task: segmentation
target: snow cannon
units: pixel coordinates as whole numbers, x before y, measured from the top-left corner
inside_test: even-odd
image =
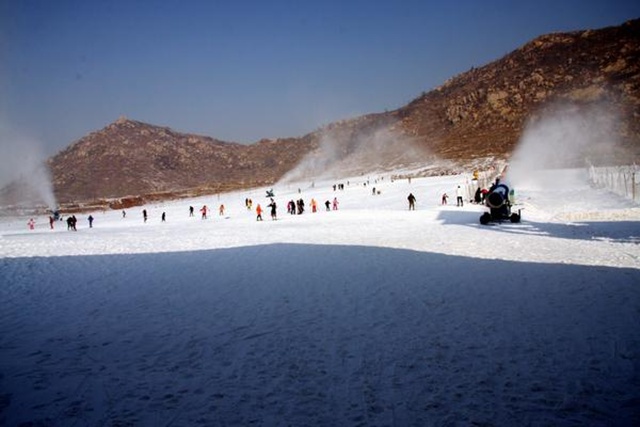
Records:
[[[486,205],[493,209],[500,209],[506,205],[508,201],[509,188],[504,184],[499,184],[494,187],[492,191],[487,195],[486,200]]]
[[[520,210],[516,213],[511,213],[511,202],[509,198],[510,190],[506,184],[502,183],[499,183],[493,186],[485,198],[486,205],[489,209],[489,212],[485,212],[480,218],[480,223],[484,225],[488,224],[490,222],[500,222],[508,219],[513,223],[519,223],[521,218]]]

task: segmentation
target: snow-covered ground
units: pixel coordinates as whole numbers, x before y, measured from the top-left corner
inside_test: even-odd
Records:
[[[142,207],[128,210],[125,219],[119,211],[94,212],[94,228],[88,228],[87,214],[78,215],[78,232],[68,231],[61,221],[51,231],[46,217],[38,217],[35,231],[27,228],[28,217],[0,219],[0,425],[142,425],[147,426],[314,425],[413,426],[444,425],[640,425],[640,209],[629,202],[587,185],[582,171],[554,171],[515,188],[524,222],[481,226],[477,220],[484,208],[473,204],[455,207],[455,188],[467,178],[457,176],[394,181],[387,176],[344,178],[345,190],[333,191],[333,181],[275,186],[278,220],[271,221],[263,189],[146,206],[150,219],[143,224]],[[305,214],[287,215],[285,202],[301,198],[306,202]],[[246,197],[265,209],[261,223],[245,207]],[[417,197],[417,209],[409,212],[406,198],[411,191]],[[338,197],[338,211],[325,211],[323,203]],[[211,208],[209,219],[202,220],[198,210],[205,204]],[[448,207],[439,203],[444,190],[450,195]],[[311,213],[310,198],[318,200],[319,212]],[[188,217],[189,204],[195,207],[196,217]],[[227,207],[224,216],[217,214],[220,203]]]

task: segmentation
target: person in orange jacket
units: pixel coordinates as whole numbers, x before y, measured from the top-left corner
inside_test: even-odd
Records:
[[[262,221],[262,209],[259,203],[256,208],[257,218],[256,220],[258,221]]]

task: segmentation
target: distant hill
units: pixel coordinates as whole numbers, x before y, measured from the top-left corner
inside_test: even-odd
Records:
[[[161,127],[127,119],[123,117],[103,129],[85,136],[49,160],[57,199],[63,201],[89,200],[164,193],[169,196],[190,190],[211,193],[272,183],[295,165],[312,147],[308,138],[292,139],[266,140],[250,145],[223,142],[209,137],[176,132],[166,127]]]
[[[461,166],[482,158],[504,159],[509,157],[529,121],[534,120],[548,107],[560,103],[570,103],[577,109],[597,105],[615,113],[620,120],[615,129],[623,151],[614,153],[608,161],[640,161],[640,20],[633,20],[616,27],[545,35],[537,38],[496,61],[453,77],[441,86],[423,94],[399,109],[336,122],[302,137],[260,141],[250,145],[223,142],[210,137],[176,132],[171,129],[122,118],[102,129],[85,136],[49,160],[56,198],[64,203],[130,196],[175,197],[185,194],[202,194],[270,184],[297,170],[297,178],[313,179],[314,175],[341,164],[354,173],[405,165],[412,160],[425,165],[444,161]]]

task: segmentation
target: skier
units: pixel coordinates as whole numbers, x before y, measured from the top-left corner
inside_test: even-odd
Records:
[[[330,211],[330,207],[331,203],[329,200],[326,200],[325,203],[326,211]]]
[[[143,209],[143,218],[145,224],[147,221],[147,213],[146,209]]]
[[[122,212],[122,218],[125,218],[126,216],[126,212],[124,209]]]
[[[338,203],[339,205],[337,198],[338,197],[334,197],[333,202],[333,210],[338,210]]]
[[[52,229],[53,231],[54,227],[54,218],[53,216],[49,216],[49,219],[50,229]]]
[[[189,206],[189,216],[192,217],[194,216],[194,208],[193,206]]]
[[[457,205],[458,207],[462,207],[463,205],[463,190],[460,185],[458,185],[456,191],[457,201]]]
[[[88,220],[90,228],[92,228],[92,225],[94,218],[92,215],[89,215]]]
[[[35,220],[32,218],[30,218],[30,219],[27,224],[28,224],[28,228],[31,230],[34,230],[35,228]]]
[[[317,211],[317,203],[315,199],[313,198],[312,197],[310,204],[311,204],[312,212],[312,213],[316,213]]]
[[[409,203],[409,210],[415,210],[415,205],[416,199],[415,197],[411,192],[407,198]]]
[[[447,205],[447,201],[449,196],[448,195],[446,192],[442,194],[441,204],[443,205]]]
[[[166,213],[164,212],[162,212],[161,218],[161,222],[166,222]]]
[[[271,203],[267,206],[271,208],[271,214],[272,220],[276,220],[277,218],[277,210],[276,202],[272,199],[271,198]]]
[[[225,209],[224,204],[221,204],[219,208],[219,214],[220,216],[224,216],[224,211]]]
[[[476,204],[480,204],[482,200],[482,191],[480,187],[478,187],[475,193],[474,197],[474,201]]]
[[[207,220],[207,213],[208,209],[206,205],[202,205],[204,206],[200,209],[201,213],[201,219],[205,220],[206,218]]]
[[[259,203],[256,208],[256,212],[257,216],[256,220],[258,221],[262,221],[263,220],[262,215],[262,209]]]
[[[68,217],[66,221],[67,221],[68,230],[73,231],[77,231],[76,226],[76,220],[75,215]]]

